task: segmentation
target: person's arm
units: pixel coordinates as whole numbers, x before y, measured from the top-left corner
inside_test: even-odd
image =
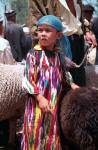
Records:
[[[51,105],[47,99],[43,96],[40,94],[36,95],[34,95],[34,96],[38,102],[39,106],[44,113],[46,113],[50,112],[51,114]]]
[[[8,41],[6,41],[6,48],[4,50],[4,64],[8,64],[15,65],[16,63],[15,59],[14,59],[12,54],[10,45]]]
[[[30,54],[32,53],[28,53],[26,61],[26,65],[25,76],[24,80],[23,78],[22,86],[25,90],[27,94],[28,93],[33,96],[34,96],[36,101],[38,102],[39,106],[40,107],[42,111],[48,113],[46,112],[51,112],[50,107],[50,105],[47,99],[42,95],[41,95],[39,87],[36,83],[37,83],[37,78],[36,78],[38,74],[38,70],[36,64],[36,57],[34,53]]]
[[[85,34],[85,37],[89,44],[90,42],[94,48],[95,46],[96,48],[97,44],[96,39],[94,33],[93,35],[91,31],[87,31]]]
[[[76,89],[81,88],[73,82],[71,84],[71,89],[75,90]]]
[[[65,74],[64,72],[63,82],[64,80],[63,84],[64,83],[66,87],[67,84],[67,86],[72,88],[70,89],[76,90],[74,89],[81,88],[73,82],[73,80],[72,76],[69,71],[64,70]]]
[[[37,66],[36,67],[35,61],[36,59],[33,52],[29,52],[31,53],[28,53],[26,60],[26,64],[25,73],[22,83],[22,85],[26,92],[27,93],[32,94],[30,95],[36,94],[40,94],[40,91],[38,86],[36,85],[37,79],[36,77],[38,72],[35,71]]]

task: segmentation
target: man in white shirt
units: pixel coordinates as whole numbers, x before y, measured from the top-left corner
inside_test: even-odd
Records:
[[[39,0],[29,0],[29,5],[30,23],[33,40],[33,44],[35,45],[37,40],[36,37],[35,26],[36,22],[41,16],[46,15],[50,15],[50,14],[58,16],[61,20],[63,24],[64,30],[63,32],[68,36],[71,44],[72,55],[73,59],[72,59],[75,63],[79,65],[81,62],[84,56],[84,38],[83,31],[82,26],[83,28],[82,17],[81,11],[82,7],[82,1],[80,0]],[[84,86],[86,85],[85,76],[85,72],[84,65],[80,66],[82,67],[70,69],[74,82],[80,86]],[[96,42],[93,38],[89,33],[87,30],[86,37],[90,40],[91,40],[94,47],[96,46]]]
[[[7,64],[15,64],[15,61],[13,57],[11,52],[11,48],[9,42],[5,39],[4,39],[2,35],[3,29],[3,18],[0,14],[0,63]]]

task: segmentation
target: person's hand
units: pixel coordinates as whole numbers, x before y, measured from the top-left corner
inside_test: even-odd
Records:
[[[76,67],[77,64],[76,63],[72,61],[71,64],[72,67]]]
[[[71,87],[73,90],[81,88],[79,86],[74,83],[71,83]]]
[[[72,61],[67,57],[65,58],[66,64],[70,65],[70,67],[75,67],[76,65],[76,63]]]
[[[39,106],[44,113],[46,113],[50,112],[51,114],[51,106],[46,98],[40,94],[36,96]]]
[[[97,46],[97,44],[96,40],[95,35],[90,32],[86,32],[86,36],[85,36],[87,41],[89,42],[87,43],[91,43],[93,47],[93,48]]]

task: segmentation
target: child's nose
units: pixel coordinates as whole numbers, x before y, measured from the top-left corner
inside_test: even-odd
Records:
[[[46,33],[45,29],[44,31],[43,29],[42,35],[45,35]]]

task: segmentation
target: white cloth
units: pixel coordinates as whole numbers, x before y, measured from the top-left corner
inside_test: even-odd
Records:
[[[29,34],[30,32],[30,31],[29,27],[23,27],[23,30],[25,34]]]
[[[90,47],[92,48],[89,48],[87,56],[87,60],[91,65],[95,65],[96,55],[96,47],[94,48]]]
[[[81,25],[80,19],[81,15],[81,10],[79,4],[77,4],[77,0],[72,0],[74,1],[74,5],[76,12],[76,17],[73,15],[68,7],[67,2],[66,4],[66,0],[59,0],[60,8],[61,19],[63,24],[64,29],[63,32],[68,36],[72,35],[73,34],[81,35],[83,33],[81,27],[82,23]]]
[[[10,46],[8,41],[1,36],[0,37],[0,52],[3,51],[5,50],[3,49],[10,49],[11,50]]]
[[[0,37],[0,63],[7,64],[15,64],[15,60],[14,60],[11,52],[11,48],[8,41],[1,36]]]

